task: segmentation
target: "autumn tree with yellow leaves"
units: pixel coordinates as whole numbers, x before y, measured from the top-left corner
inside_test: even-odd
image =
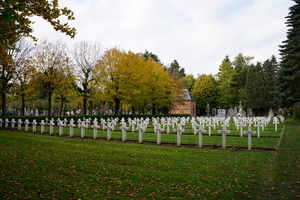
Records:
[[[113,101],[115,106],[114,111],[117,115],[121,107],[121,104],[137,108],[139,109],[152,108],[153,114],[155,114],[157,107],[170,106],[175,96],[175,86],[162,65],[150,58],[145,58],[142,54],[134,53],[130,51],[127,52],[116,48],[112,48],[107,50],[104,54],[103,58],[101,61],[101,66],[105,73],[105,79],[103,79],[105,97]]]
[[[135,87],[137,82],[138,76],[141,75],[138,70],[139,69],[138,64],[134,58],[134,53],[130,52],[126,53],[125,51],[120,50],[116,48],[112,48],[107,50],[104,54],[99,66],[102,70],[104,68],[105,78],[103,81],[104,87],[104,93],[107,99],[105,100],[110,100],[114,102],[114,112],[117,113],[119,112],[121,102],[129,102],[133,96],[138,94],[138,88]]]
[[[201,74],[195,81],[194,86],[191,92],[192,96],[197,100],[196,105],[197,103],[197,114],[205,114],[206,104],[210,104],[211,108],[217,106],[218,90],[217,86],[218,86],[216,81],[212,75]]]
[[[63,43],[58,41],[54,43],[52,43],[46,40],[42,40],[38,45],[36,45],[35,51],[32,59],[34,67],[38,70],[35,78],[35,82],[36,88],[42,91],[46,91],[48,94],[48,115],[51,115],[51,111],[52,105],[53,94],[63,90],[74,82],[71,72],[69,63],[71,59],[70,58],[67,53],[66,45]]]
[[[2,115],[5,116],[6,106],[6,96],[10,87],[12,86],[11,82],[14,77],[16,71],[15,70],[14,62],[10,52],[16,45],[19,40],[24,37],[30,37],[35,38],[32,34],[33,30],[31,26],[33,22],[32,20],[32,16],[39,16],[50,23],[56,31],[60,31],[68,35],[72,38],[76,35],[76,30],[68,25],[68,23],[64,23],[59,17],[64,16],[69,20],[74,20],[73,12],[67,8],[60,8],[58,4],[58,0],[50,0],[52,1],[44,0],[7,0],[5,1],[0,1],[0,88]]]

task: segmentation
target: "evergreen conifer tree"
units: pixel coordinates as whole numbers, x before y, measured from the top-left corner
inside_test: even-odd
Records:
[[[280,65],[279,74],[279,98],[281,102],[282,106],[289,107],[294,104],[300,101],[300,91],[299,93],[300,85],[300,0],[293,0],[296,4],[291,7],[289,13],[287,17],[287,21],[286,23],[289,28],[287,32],[287,38],[280,47],[280,54],[282,58],[282,61]]]

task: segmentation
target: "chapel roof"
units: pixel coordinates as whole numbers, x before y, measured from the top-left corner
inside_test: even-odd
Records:
[[[196,101],[196,100],[190,93],[188,89],[183,89],[184,94],[182,96],[184,100],[189,101]]]

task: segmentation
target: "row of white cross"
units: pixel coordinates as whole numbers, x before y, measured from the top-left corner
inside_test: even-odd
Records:
[[[220,123],[223,129],[217,132],[222,134],[222,148],[226,150],[226,135],[231,132],[225,128],[229,126],[230,118],[212,117],[193,117],[181,118],[177,117],[169,118],[161,117],[163,118],[154,118],[150,119],[136,118],[132,119],[128,118],[128,127],[125,119],[123,117],[120,121],[120,129],[122,132],[122,141],[126,142],[126,132],[131,126],[131,131],[134,132],[136,128],[139,132],[139,143],[143,143],[143,134],[146,130],[151,120],[155,130],[154,131],[157,135],[157,144],[161,145],[161,133],[166,128],[167,135],[170,131],[170,126],[172,126],[173,131],[177,133],[177,146],[181,146],[181,136],[185,131],[184,127],[187,123],[191,123],[195,135],[199,134],[199,147],[203,148],[203,133],[207,132],[204,127],[208,126],[208,135],[211,136],[211,128],[214,127],[214,131]],[[256,131],[252,131],[252,125],[257,128],[257,137],[260,137],[260,129],[261,127],[263,132],[266,125],[270,122],[271,118],[262,117],[244,118],[233,118],[237,130],[240,129],[240,137],[244,134],[248,134],[248,150],[251,150],[252,146],[251,135],[256,133]],[[102,125],[103,130],[107,129],[107,140],[111,140],[111,133],[115,128],[119,120],[118,118],[104,120],[102,117],[98,123],[98,118],[94,118],[92,127],[93,129],[93,137],[95,140],[98,136],[99,123]],[[14,129],[16,123],[20,131],[23,123],[25,126],[25,131],[28,131],[29,125],[31,123],[33,132],[36,132],[36,127],[38,124],[35,119],[30,123],[27,118],[24,123],[20,118],[17,122],[13,119],[10,121],[5,118],[5,128],[8,128],[8,124],[11,123],[11,128]],[[72,118],[69,123],[67,119],[61,120],[58,118],[56,121],[59,128],[59,136],[63,136],[63,127],[70,126],[70,137],[74,136],[75,121]],[[89,128],[89,127],[92,122],[92,118],[87,119],[78,119],[77,123],[79,128],[81,129],[81,138],[85,138],[85,129]],[[55,120],[53,118],[50,120],[41,120],[40,124],[41,128],[41,133],[44,133],[45,127],[48,125],[50,129],[50,135],[52,135],[55,124]],[[277,124],[280,124],[279,120],[275,117],[273,120],[273,124],[275,124],[275,129],[277,132]],[[3,121],[0,117],[0,128],[2,128]],[[248,126],[248,128],[245,132],[242,128]]]

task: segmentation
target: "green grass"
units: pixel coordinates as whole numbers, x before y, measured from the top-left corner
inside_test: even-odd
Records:
[[[272,164],[270,169],[271,173],[270,179],[268,184],[264,192],[264,196],[268,199],[300,199],[300,126],[299,121],[295,122],[290,120],[288,120],[284,129],[284,133],[279,146],[276,157]]]
[[[268,153],[237,151],[205,150],[188,148],[166,147],[149,145],[123,143],[117,142],[73,139],[15,132],[3,132],[0,134],[1,140],[1,195],[5,198],[13,197],[17,199],[24,198],[36,199],[40,198],[73,199],[94,199],[99,198],[122,199],[128,197],[152,198],[156,199],[164,197],[169,198],[206,198],[210,199],[220,196],[224,198],[251,198],[258,195],[260,184],[266,180],[268,161],[273,159],[274,154]]]
[[[290,125],[285,127],[281,145],[277,153],[247,151],[229,151],[219,150],[138,144],[108,141],[104,140],[78,139],[12,131],[0,131],[0,199],[256,199],[261,198],[274,199],[284,197],[291,199],[297,199],[299,192],[299,148],[299,130]],[[228,137],[228,142],[239,146],[248,137]],[[253,143],[259,143],[255,140],[266,140],[265,143],[276,143],[279,141],[270,141],[275,138],[259,138],[253,137]],[[212,143],[219,143],[220,136],[205,136],[207,142],[210,138]],[[194,139],[193,135],[182,135],[187,137],[186,141],[191,143]],[[113,133],[113,137],[120,137],[121,133],[117,131]],[[155,133],[148,133],[147,136],[156,138]],[[171,134],[164,134],[161,138],[174,136]],[[281,131],[275,132],[269,134],[280,135]],[[137,133],[130,133],[133,137],[137,137]],[[106,137],[106,131],[104,131],[102,136]],[[92,131],[86,135],[92,136]]]

